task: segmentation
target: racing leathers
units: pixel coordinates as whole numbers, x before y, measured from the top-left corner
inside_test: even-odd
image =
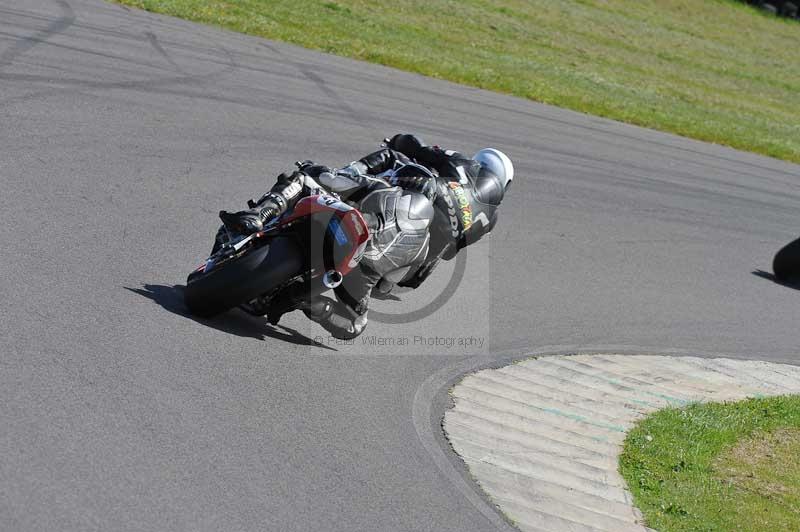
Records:
[[[340,169],[333,169],[306,161],[293,174],[281,174],[272,189],[257,202],[250,202],[250,210],[237,213],[220,212],[225,227],[247,233],[260,230],[264,223],[288,210],[302,197],[312,194],[332,193],[360,210],[368,224],[371,237],[358,268],[351,272],[335,290],[336,299],[320,296],[304,303],[302,308],[307,316],[321,325],[335,338],[353,339],[367,326],[369,299],[377,285],[382,292],[388,292],[394,284],[416,288],[429,276],[439,261],[452,259],[461,248],[476,241],[492,229],[497,219],[497,209],[505,191],[500,181],[474,161],[456,152],[425,145],[414,135],[395,135],[384,148],[368,155]]]

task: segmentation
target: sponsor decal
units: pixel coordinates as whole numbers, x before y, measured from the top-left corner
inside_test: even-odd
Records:
[[[456,211],[454,203],[448,190],[446,186],[441,185],[441,195],[444,199],[447,206],[449,221],[450,221],[451,235],[454,238],[458,238],[459,234],[458,225],[458,219],[456,216]]]
[[[302,190],[302,184],[299,182],[293,182],[286,187],[283,191],[282,196],[287,199],[291,199],[298,195]]]
[[[317,198],[317,202],[321,205],[328,206],[330,206],[336,203],[337,201],[336,199],[330,196],[322,195],[321,195]]]
[[[353,209],[347,205],[343,203],[338,199],[332,196],[320,195],[317,199],[317,203],[321,205],[327,206],[340,211],[347,212]]]
[[[348,243],[348,238],[342,228],[338,219],[334,217],[330,220],[328,227],[333,234],[336,240],[340,245],[344,245]]]
[[[455,196],[457,201],[461,220],[464,231],[468,230],[471,226],[473,222],[472,209],[463,187],[458,183],[450,182],[449,185]]]

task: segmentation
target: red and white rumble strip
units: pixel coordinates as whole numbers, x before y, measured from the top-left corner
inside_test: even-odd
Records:
[[[618,458],[626,432],[641,416],[667,406],[679,406],[698,401],[724,401],[754,397],[800,393],[800,367],[763,362],[689,357],[609,355],[547,356],[468,375],[451,390],[455,406],[446,412],[443,425],[450,443],[466,464],[474,478],[501,510],[523,531],[641,531],[646,530],[618,471]]]

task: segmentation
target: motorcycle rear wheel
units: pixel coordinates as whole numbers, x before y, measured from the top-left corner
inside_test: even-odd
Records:
[[[302,255],[297,245],[292,239],[284,237],[275,237],[268,244],[233,259],[207,273],[195,272],[189,275],[184,296],[185,303],[191,314],[206,318],[215,316],[273,290],[302,271],[303,266]]]

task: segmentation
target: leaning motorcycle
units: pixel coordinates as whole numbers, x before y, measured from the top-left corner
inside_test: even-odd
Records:
[[[218,242],[205,262],[188,276],[184,302],[191,313],[203,317],[210,317],[237,307],[253,315],[266,316],[271,323],[277,323],[282,314],[302,307],[304,302],[340,285],[344,278],[357,267],[369,239],[368,227],[361,212],[331,195],[313,195],[300,199],[294,207],[256,233],[248,235],[236,234],[226,230],[222,242]]]

